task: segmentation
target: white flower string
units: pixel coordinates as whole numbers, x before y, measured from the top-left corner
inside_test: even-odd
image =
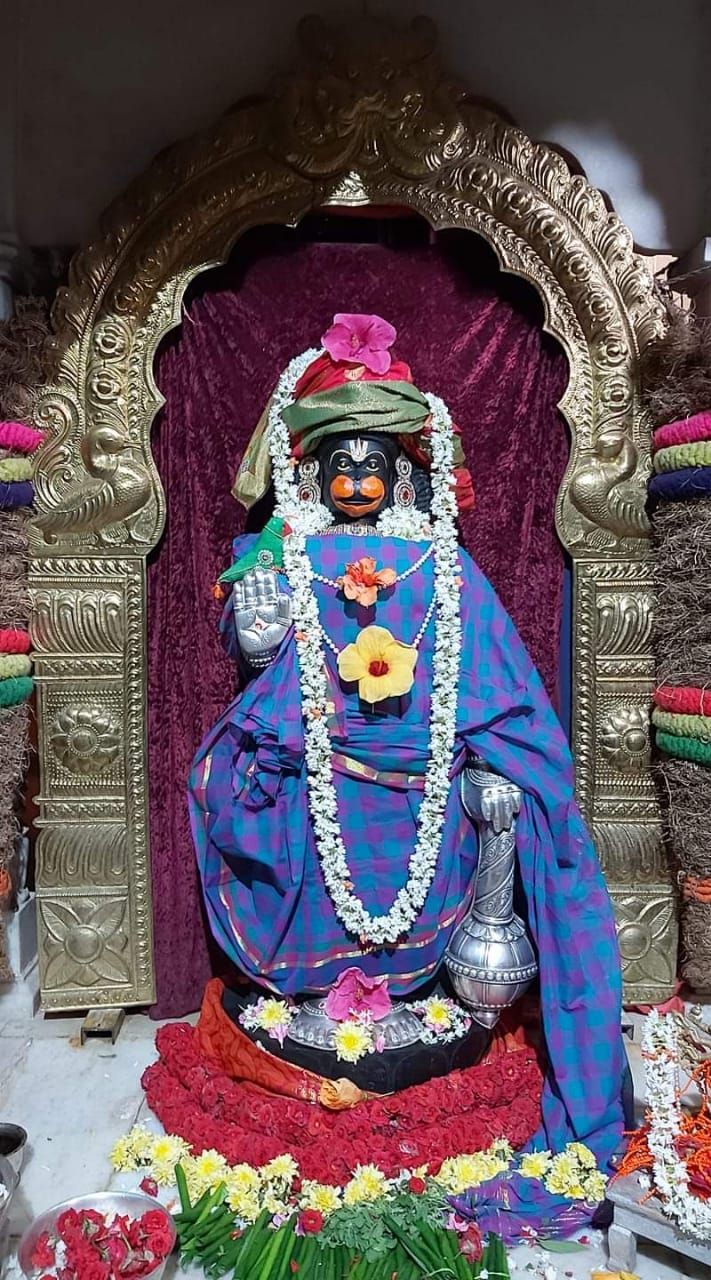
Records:
[[[648,1016],[642,1043],[649,1121],[648,1145],[654,1160],[654,1187],[662,1198],[664,1212],[675,1220],[682,1231],[705,1242],[711,1239],[711,1203],[690,1192],[687,1165],[677,1151],[676,1142],[681,1131],[681,1109],[679,1097],[679,1060],[676,1023],[673,1015],[661,1015],[653,1009]]]
[[[284,541],[284,566],[291,589],[305,729],[305,754],[309,803],[319,861],[336,914],[346,930],[364,943],[380,946],[396,943],[411,928],[430,891],[439,856],[454,748],[461,641],[458,578],[459,568],[453,464],[453,434],[450,414],[444,402],[430,393],[425,396],[431,411],[432,505],[435,570],[435,637],[430,718],[430,744],[415,845],[408,867],[408,879],[385,914],[372,916],[354,890],[338,816],[337,796],[333,778],[332,747],[327,722],[328,686],[324,655],[324,635],[312,586],[314,570],[306,550],[307,534],[324,530],[333,517],[318,527],[318,504],[300,504],[296,488],[289,432],[281,414],[292,401],[297,380],[321,352],[312,349],[291,361],[272,396],[267,425],[276,499],[276,514],[286,520],[293,531]],[[409,522],[412,527],[424,528],[422,521]]]

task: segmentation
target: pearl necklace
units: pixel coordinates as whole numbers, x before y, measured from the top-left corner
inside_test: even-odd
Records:
[[[408,568],[401,573],[397,575],[390,585],[394,586],[399,582],[403,581],[411,575],[418,571],[433,553],[435,544],[431,543],[425,552]],[[314,572],[313,579],[336,590],[340,590],[342,584],[338,581]]]
[[[436,596],[433,594],[432,598],[420,627],[409,647],[418,649],[433,615],[436,605]],[[337,657],[341,651],[328,634],[321,623],[322,638],[326,644]],[[314,573],[313,577],[318,579],[318,575]]]

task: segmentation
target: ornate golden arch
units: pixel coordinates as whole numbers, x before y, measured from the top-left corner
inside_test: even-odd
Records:
[[[476,102],[439,66],[432,24],[419,18],[407,32],[369,20],[335,33],[317,20],[306,21],[301,64],[263,99],[236,107],[208,131],[163,153],[105,216],[98,241],[77,255],[55,309],[56,373],[43,395],[37,417],[50,436],[38,457],[32,566],[41,774],[37,876],[43,1004],[48,1010],[143,1003],[153,998],[146,765],[145,558],[161,537],[166,503],[151,453],[150,427],[162,401],[153,379],[153,359],[162,337],[178,323],[185,288],[198,273],[225,260],[237,238],[256,223],[296,223],[313,209],[340,205],[406,205],[436,228],[459,227],[478,232],[493,246],[503,269],[530,280],[543,298],[547,327],[567,351],[571,376],[561,407],[572,432],[571,458],[557,502],[557,528],[574,564],[574,739],[580,800],[594,831],[616,905],[629,999],[644,1003],[670,995],[675,975],[676,921],[649,761],[650,621],[652,590],[644,500],[648,433],[639,405],[636,370],[639,351],[662,331],[663,319],[645,263],[634,254],[630,233],[582,177],[572,175],[564,160]]]

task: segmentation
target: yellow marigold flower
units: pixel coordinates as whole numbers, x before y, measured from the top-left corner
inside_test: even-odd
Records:
[[[218,1181],[223,1179],[228,1170],[227,1162],[224,1156],[214,1149],[206,1149],[199,1155],[195,1157],[195,1169],[197,1176],[210,1180]]]
[[[261,1209],[265,1209],[272,1215],[283,1215],[288,1213],[288,1206],[286,1198],[279,1195],[272,1187],[267,1187],[264,1192],[261,1198],[260,1205]]]
[[[189,1146],[184,1140],[174,1135],[160,1135],[155,1138],[151,1153],[151,1161],[153,1165],[160,1164],[170,1164],[174,1166],[189,1154]]]
[[[591,1204],[596,1204],[604,1199],[606,1192],[608,1180],[606,1176],[599,1171],[596,1170],[589,1173],[584,1180],[584,1197],[587,1202]]]
[[[506,1138],[498,1138],[492,1143],[489,1149],[489,1153],[502,1159],[509,1161],[513,1158],[514,1152],[512,1145]]]
[[[490,1179],[508,1168],[508,1162],[490,1151],[473,1153],[446,1159],[442,1164],[435,1180],[453,1194],[459,1194]]]
[[[544,1185],[551,1194],[558,1195],[567,1195],[572,1181],[570,1175],[566,1173],[562,1173],[556,1169],[552,1169],[546,1176]]]
[[[364,701],[373,704],[392,696],[401,696],[409,692],[414,682],[414,670],[417,659],[417,650],[412,646],[396,640],[387,628],[372,625],[361,629],[355,643],[347,645],[338,655],[338,673],[345,682],[357,682],[359,695]]]
[[[261,1168],[260,1172],[265,1179],[272,1180],[284,1180],[290,1183],[297,1177],[299,1170],[298,1165],[292,1155],[286,1153],[273,1159]]]
[[[229,1168],[224,1181],[229,1188],[240,1189],[244,1191],[258,1191],[261,1185],[261,1179],[260,1172],[246,1163],[242,1163]]]
[[[258,1195],[243,1188],[232,1187],[227,1193],[226,1200],[229,1208],[243,1221],[249,1223],[255,1222],[260,1212],[260,1204]]]
[[[351,1180],[346,1186],[343,1193],[343,1202],[350,1205],[377,1200],[388,1192],[388,1181],[382,1171],[373,1165],[359,1166],[355,1168]]]
[[[157,1184],[162,1187],[168,1187],[175,1185],[175,1162],[169,1160],[163,1161],[159,1161],[153,1160],[150,1167],[150,1171],[151,1175]]]
[[[158,1135],[154,1134],[142,1125],[135,1125],[126,1137],[136,1162],[136,1167],[141,1164],[150,1162],[152,1155],[153,1146]]]
[[[550,1167],[551,1159],[551,1153],[548,1149],[544,1151],[534,1151],[523,1155],[520,1161],[519,1170],[522,1176],[539,1179],[543,1178]]]
[[[114,1169],[120,1172],[126,1172],[136,1170],[137,1164],[130,1140],[130,1136],[124,1136],[119,1138],[112,1148],[110,1154],[110,1161]]]
[[[355,1063],[372,1049],[372,1034],[369,1028],[355,1021],[338,1023],[333,1036],[337,1059]]]
[[[567,1145],[565,1151],[575,1158],[584,1169],[596,1169],[597,1165],[597,1161],[595,1155],[585,1144],[578,1142],[574,1142]]]
[[[341,1206],[341,1191],[335,1187],[307,1180],[303,1183],[300,1198],[300,1207],[304,1209],[311,1209],[316,1210],[327,1216]]]

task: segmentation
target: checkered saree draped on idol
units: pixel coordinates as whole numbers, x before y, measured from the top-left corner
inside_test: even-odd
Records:
[[[372,372],[360,351],[349,363],[331,351],[309,353],[302,380],[301,414],[284,412],[277,394],[257,434],[263,441],[278,414],[288,421],[294,459],[303,458],[344,426],[371,438],[380,430],[397,436],[409,456],[431,467],[433,531],[406,538],[367,522],[336,524],[327,510],[322,531],[298,529],[298,513],[287,510],[289,477],[273,447],[261,485],[273,477],[278,513],[286,520],[279,592],[290,601],[292,619],[268,663],[253,667],[243,688],[207,735],[196,756],[189,786],[192,824],[207,910],[214,936],[238,969],[268,993],[292,997],[326,993],[344,970],[354,965],[371,977],[387,976],[392,997],[411,997],[441,973],[448,942],[470,908],[478,851],[477,833],[460,794],[459,776],[474,756],[523,792],[516,828],[517,881],[539,971],[542,1040],[547,1060],[541,1133],[533,1144],[559,1151],[572,1139],[590,1144],[603,1168],[620,1142],[623,1124],[619,962],[612,910],[597,857],[574,799],[572,763],[567,741],[527,652],[492,588],[464,549],[455,545],[454,631],[457,654],[451,752],[447,758],[434,864],[419,882],[422,904],[396,939],[374,942],[347,927],[354,904],[375,930],[410,877],[433,756],[432,711],[446,649],[447,602],[438,597],[438,575],[446,575],[446,556],[436,539],[438,446],[434,430],[428,447],[429,416],[448,424],[444,405],[415,391],[408,367],[395,362]],[[347,858],[344,897],[336,895],[324,857],[323,814],[314,816],[314,756],[308,682],[308,637],[298,611],[307,592],[317,611],[323,703],[336,805],[334,826]],[[356,645],[365,628],[381,629],[404,647],[417,647],[411,689],[373,704],[362,700],[356,679],[343,680],[343,652]],[[372,562],[396,577],[365,607],[336,588],[347,566]],[[234,566],[259,564],[260,539],[250,534],[234,542]],[[227,651],[240,660],[233,598],[225,604],[221,627]],[[383,426],[376,416],[385,402],[377,396],[392,370]],[[299,405],[298,367],[292,380],[292,405]],[[319,396],[330,397],[326,415],[319,416]],[[310,581],[297,576],[300,564],[310,565]],[[463,469],[450,445],[450,470]],[[360,462],[352,464],[357,499]],[[259,469],[250,446],[251,480]],[[384,670],[379,657],[368,670]],[[436,554],[422,556],[433,540]]]

